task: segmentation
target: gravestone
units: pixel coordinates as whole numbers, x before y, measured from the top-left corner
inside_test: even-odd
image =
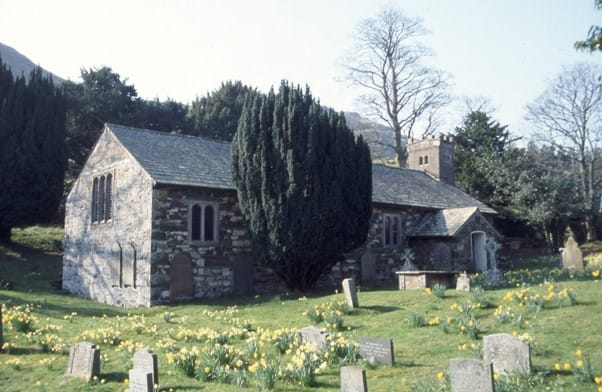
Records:
[[[314,326],[310,326],[299,329],[297,332],[297,337],[300,344],[312,344],[316,346],[318,350],[323,349],[326,345],[329,334],[323,330]]]
[[[71,348],[68,363],[68,368],[66,374],[68,376],[84,377],[89,379],[95,376],[100,376],[100,350],[93,344],[89,342],[80,342]]]
[[[583,261],[583,257],[582,252],[579,247],[572,235],[570,235],[564,245],[562,252],[562,262],[564,268],[574,268],[578,271],[584,271]]]
[[[496,257],[497,251],[502,247],[495,239],[491,237],[492,238],[487,238],[485,247],[487,252],[488,265],[488,269],[497,270],[497,255]]]
[[[530,345],[516,337],[508,334],[497,334],[487,335],[483,337],[483,359],[485,362],[492,363],[494,372],[499,374],[520,373],[529,373],[531,370],[531,360]]]
[[[239,255],[234,257],[232,266],[233,272],[233,293],[236,295],[242,295],[251,293],[253,290],[253,276],[252,259],[248,256]]]
[[[365,371],[363,368],[351,366],[344,366],[340,368],[340,376],[341,392],[367,392],[368,390]]]
[[[448,271],[453,270],[452,259],[452,252],[449,246],[444,243],[438,243],[431,252],[429,257],[429,261],[434,268],[439,270]]]
[[[136,264],[137,260],[137,253],[134,245],[130,243],[123,246],[122,273],[122,282],[124,287],[135,287]]]
[[[191,298],[194,296],[193,273],[193,265],[191,256],[187,253],[182,252],[175,255],[173,258],[170,269],[170,295],[171,301],[184,298]]]
[[[351,309],[359,307],[359,305],[356,286],[354,280],[351,278],[347,278],[342,281],[342,285],[347,304]]]
[[[461,358],[458,358],[449,360],[451,388],[451,392],[494,392],[493,373],[491,363],[475,359]]]
[[[374,252],[369,247],[364,253],[361,258],[361,284],[367,283],[374,282],[376,278],[376,258]]]
[[[466,273],[462,273],[457,277],[456,284],[456,290],[459,291],[465,291],[469,292],[470,290],[470,279]]]
[[[129,371],[129,378],[128,383],[129,387],[127,392],[153,392],[153,377],[152,373],[147,372],[142,369],[138,369],[134,368]]]
[[[110,276],[111,286],[116,287],[122,287],[122,257],[123,257],[121,244],[117,240],[113,245],[111,253],[112,255],[110,265]]]
[[[152,377],[152,384],[159,384],[159,379],[157,355],[151,349],[145,348],[134,353],[133,359],[133,368],[140,371],[144,373],[151,373]]]
[[[393,343],[391,339],[387,339],[370,337],[360,337],[360,356],[364,359],[368,361],[373,365],[385,365],[390,366],[394,364],[394,356]]]

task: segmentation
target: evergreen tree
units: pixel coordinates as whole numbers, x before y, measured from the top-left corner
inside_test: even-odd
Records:
[[[198,98],[191,104],[191,118],[195,135],[218,140],[231,141],[237,128],[243,105],[247,96],[251,94],[257,94],[256,90],[248,86],[244,85],[239,81],[234,82],[228,81],[221,85],[219,89],[209,94],[206,97]]]
[[[234,181],[237,187],[240,206],[248,225],[256,251],[266,265],[274,270],[285,282],[289,288],[304,290],[312,286],[323,272],[342,259],[343,253],[360,246],[366,239],[371,213],[371,165],[369,149],[361,137],[356,139],[346,125],[344,116],[320,106],[308,89],[304,92],[298,87],[292,87],[283,81],[278,92],[271,91],[265,96],[254,95],[246,99],[232,147]]]
[[[13,83],[7,83],[3,76],[6,70],[0,62],[0,80],[9,88],[1,95],[0,124],[0,195],[0,239],[10,239],[11,228],[46,221],[54,216],[61,201],[66,160],[65,149],[65,103],[61,90],[54,85],[50,77],[44,77],[39,67],[33,70],[27,83],[23,76],[18,77]]]

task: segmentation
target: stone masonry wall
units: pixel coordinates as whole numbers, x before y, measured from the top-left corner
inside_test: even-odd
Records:
[[[63,289],[79,296],[118,306],[150,306],[151,198],[152,180],[121,146],[111,134],[105,131],[88,160],[67,198],[66,204],[64,257],[63,264]],[[93,178],[111,173],[113,177],[112,219],[108,222],[98,223],[91,223],[91,207]],[[123,252],[123,258],[131,262],[135,256],[135,285],[120,287],[111,280],[111,268],[116,262],[117,240],[121,245]]]
[[[233,265],[243,258],[251,258],[251,242],[238,206],[235,192],[185,187],[162,186],[153,190],[152,271],[152,304],[170,302],[170,264],[176,254],[186,252],[192,257],[193,267],[194,296],[198,298],[212,298],[232,294],[236,291],[233,286]],[[200,200],[218,203],[218,240],[215,244],[201,245],[190,243],[188,230],[189,200]]]
[[[406,230],[421,216],[421,210],[413,208],[403,208],[380,205],[374,205],[366,243],[361,247],[354,250],[346,255],[344,260],[335,264],[329,273],[320,278],[317,285],[321,288],[336,288],[340,289],[341,281],[346,278],[353,278],[359,284],[381,286],[394,286],[397,280],[396,271],[400,270],[402,266],[401,255],[407,246]],[[384,247],[384,233],[383,214],[399,214],[401,218],[401,241],[397,247]],[[361,258],[368,249],[375,257],[375,278],[373,282],[362,282]]]

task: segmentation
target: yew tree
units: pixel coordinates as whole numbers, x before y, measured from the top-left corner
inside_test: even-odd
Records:
[[[278,93],[272,89],[267,95],[255,95],[246,100],[232,146],[233,177],[237,188],[240,207],[250,231],[256,253],[264,264],[274,270],[290,289],[305,290],[312,287],[322,274],[343,258],[343,254],[361,245],[366,239],[371,213],[371,165],[369,149],[361,137],[356,138],[346,125],[344,116],[321,106],[308,91],[282,81]]]

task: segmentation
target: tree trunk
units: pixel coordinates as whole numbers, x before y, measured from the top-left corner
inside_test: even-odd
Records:
[[[584,220],[586,232],[586,241],[591,242],[589,241],[594,241],[596,238],[596,232],[594,224],[593,214],[591,210],[587,212],[586,213],[585,218]]]
[[[10,242],[11,240],[11,227],[0,226],[0,242]]]

